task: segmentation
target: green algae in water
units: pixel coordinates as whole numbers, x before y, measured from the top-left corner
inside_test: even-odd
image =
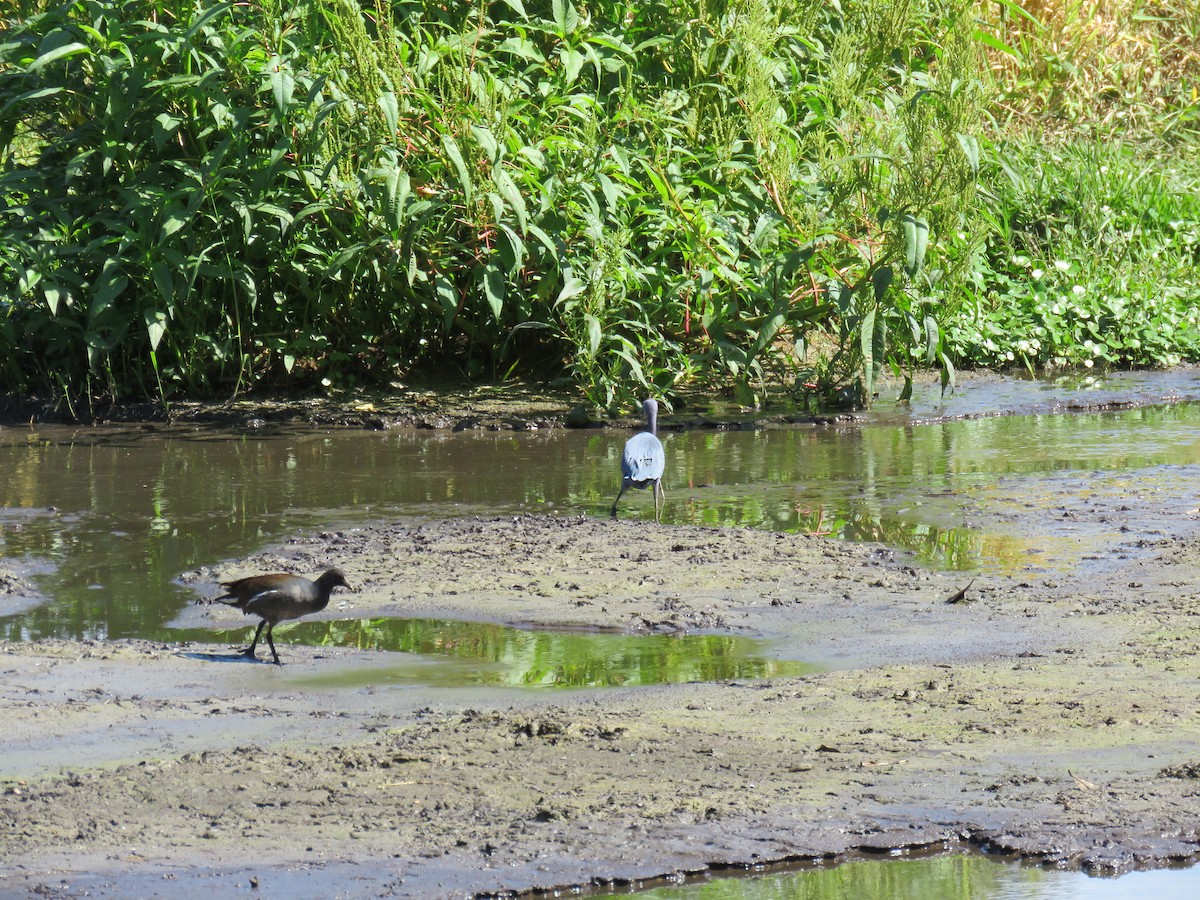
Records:
[[[770,874],[710,878],[683,885],[656,888],[636,893],[639,900],[856,900],[1135,900],[1149,896],[1159,900],[1190,900],[1200,895],[1200,869],[1167,869],[1129,873],[1118,878],[1099,878],[1076,872],[1037,868],[992,860],[978,854],[911,859],[857,860],[831,867]]]
[[[410,657],[345,669],[304,680],[313,686],[346,687],[369,684],[425,684],[441,687],[481,685],[548,688],[589,688],[701,682],[791,676],[816,671],[818,667],[798,661],[774,658],[768,641],[740,636],[700,634],[639,634],[520,629],[499,624],[421,619],[375,619],[305,622],[276,629],[276,645],[285,663],[288,642],[396,652]],[[174,639],[213,642],[213,633],[193,630],[173,632]],[[224,632],[232,644],[240,635],[249,640],[249,629]],[[267,659],[270,653],[263,640],[259,652]]]

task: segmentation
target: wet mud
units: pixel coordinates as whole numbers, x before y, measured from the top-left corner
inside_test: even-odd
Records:
[[[520,894],[560,886],[621,883],[712,868],[910,848],[978,846],[993,852],[1107,873],[1192,860],[1200,844],[1200,706],[1197,701],[1199,544],[1195,519],[1081,498],[1053,511],[1091,519],[1111,537],[1107,546],[1071,569],[1010,574],[932,573],[884,547],[839,543],[817,536],[533,516],[390,523],[299,536],[252,557],[182,576],[200,598],[213,594],[216,581],[275,568],[314,573],[336,562],[357,590],[338,594],[320,617],[431,616],[560,628],[728,632],[774,638],[782,655],[819,662],[823,671],[796,677],[572,692],[320,686],[330,672],[380,665],[385,653],[277,642],[285,666],[235,660],[211,647],[134,641],[0,644],[0,687],[5,711],[4,770],[0,778],[0,894],[180,896],[255,888],[260,896],[456,896]],[[235,611],[196,604],[181,612],[177,627],[246,626]],[[1021,506],[996,514],[1016,528]]]

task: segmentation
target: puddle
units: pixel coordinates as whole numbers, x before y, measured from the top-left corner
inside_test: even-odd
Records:
[[[686,885],[655,888],[633,894],[641,900],[823,900],[827,898],[854,898],[858,900],[1057,900],[1124,900],[1148,896],[1160,900],[1192,900],[1200,890],[1200,869],[1163,869],[1130,873],[1116,878],[1091,877],[1083,873],[1031,867],[995,861],[978,854],[917,859],[856,860],[833,867],[772,874],[706,878]]]
[[[692,634],[634,634],[520,629],[496,624],[419,619],[366,619],[300,623],[276,629],[276,647],[286,661],[286,641],[318,646],[346,646],[405,654],[409,658],[369,657],[367,662],[305,677],[284,676],[289,685],[318,688],[347,688],[381,686],[584,688],[756,679],[817,672],[817,666],[773,657],[771,642],[739,636]],[[214,633],[194,630],[168,632],[169,639],[212,642]],[[245,628],[222,633],[220,640],[231,646],[253,633]]]

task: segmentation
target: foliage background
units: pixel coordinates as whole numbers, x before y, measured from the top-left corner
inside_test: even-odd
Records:
[[[1187,0],[1017,3],[950,0],[726,0],[421,2],[138,0],[20,1],[0,40],[0,391],[80,400],[225,395],[239,390],[384,385],[416,372],[466,380],[522,376],[567,378],[602,408],[650,391],[668,397],[684,383],[729,387],[753,402],[772,389],[868,401],[885,366],[902,376],[936,365],[949,386],[957,366],[1165,365],[1200,358],[1196,265],[1200,242],[1196,156],[1200,15]]]

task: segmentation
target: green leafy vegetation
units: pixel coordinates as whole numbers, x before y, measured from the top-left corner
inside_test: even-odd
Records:
[[[1039,10],[958,0],[547,2],[446,3],[261,0],[246,4],[175,0],[20,0],[0,44],[0,391],[82,400],[225,395],[243,390],[386,385],[415,372],[466,378],[565,377],[601,408],[696,383],[732,388],[749,403],[778,388],[868,402],[885,367],[903,377],[935,365],[949,388],[957,365],[1165,364],[1196,357],[1196,170],[1184,151],[1196,134],[1197,19],[1189,4],[1137,5],[1134,38],[1114,40],[1088,5]]]

